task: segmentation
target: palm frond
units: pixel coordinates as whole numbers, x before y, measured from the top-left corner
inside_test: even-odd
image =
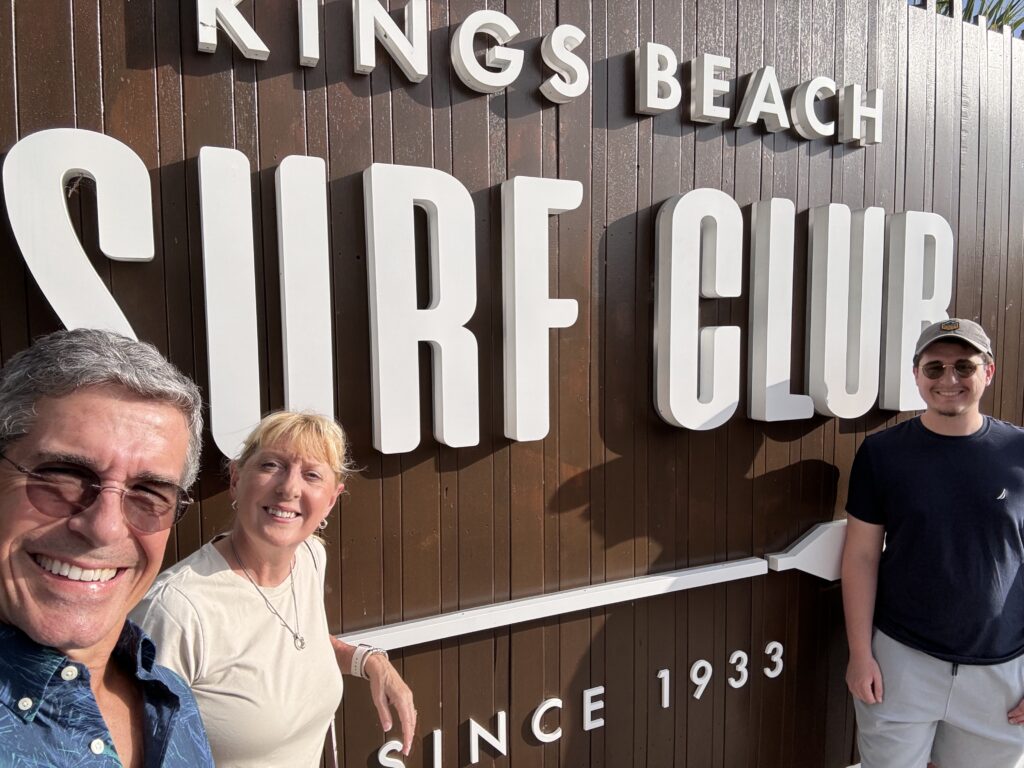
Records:
[[[963,0],[962,5],[960,0],[937,0],[937,11],[949,16],[961,15],[964,20],[972,21],[979,16],[984,16],[988,23],[989,28],[998,31],[1004,26],[1009,26],[1014,35],[1024,27],[1024,0]]]

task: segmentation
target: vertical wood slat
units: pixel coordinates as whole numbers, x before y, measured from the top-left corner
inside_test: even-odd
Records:
[[[650,336],[653,325],[653,301],[649,278],[654,272],[654,219],[639,213],[652,207],[654,164],[654,119],[637,120],[636,143],[636,209],[633,269],[633,348],[635,352],[632,387],[634,393],[651,392],[652,348]],[[632,619],[633,626],[632,725],[632,761],[648,765],[650,759],[648,725],[649,716],[659,692],[656,677],[657,671],[650,663],[650,615],[659,607],[648,601],[635,603]],[[650,456],[645,419],[647,408],[646,398],[634,396],[632,405],[634,445],[632,509],[633,515],[633,572],[640,576],[649,572],[651,554],[659,548],[652,539],[650,493],[648,481]],[[635,36],[634,49],[654,28],[653,3],[637,3],[633,32]],[[635,97],[626,114],[635,113]]]
[[[1005,89],[1004,34],[986,31],[985,36],[985,57],[987,61],[986,124],[987,141],[985,161],[985,204],[982,245],[984,262],[981,288],[982,296],[980,321],[992,338],[994,351],[1000,351],[1006,292],[1006,202],[1008,148],[1009,138],[1006,116]],[[999,402],[1004,381],[1002,376],[987,389],[982,401],[983,410],[989,414]]]
[[[513,597],[539,594],[558,588],[558,538],[549,534],[559,523],[547,504],[549,464],[555,460],[559,401],[549,399],[552,430],[546,440],[526,443],[511,443],[504,451],[509,463],[507,489],[507,516],[510,531],[509,588]],[[504,111],[507,127],[506,172],[509,179],[519,176],[542,176],[545,159],[543,134],[544,104],[525,83],[538,82],[542,74],[535,59],[527,57],[519,81],[507,90],[503,102],[497,98],[494,104]],[[512,669],[510,683],[511,704],[509,714],[513,722],[525,722],[545,696],[544,691],[558,685],[558,626],[554,624],[547,626],[532,626],[513,634],[511,641]],[[505,12],[516,20],[526,40],[543,34],[540,3],[513,1],[506,3]],[[537,749],[523,730],[512,728],[509,759],[515,765],[540,766],[544,764],[545,754],[558,748]],[[503,414],[494,392],[492,426],[496,432],[503,428]],[[550,370],[557,371],[557,349],[553,344],[549,356]],[[494,306],[501,304],[500,295],[488,284]],[[548,237],[552,258],[557,259],[557,243]],[[545,724],[549,729],[556,718],[549,716]]]
[[[592,309],[592,321],[589,344],[590,462],[590,565],[591,579],[598,582],[606,580],[607,566],[604,550],[609,540],[607,531],[609,508],[607,497],[608,473],[606,467],[610,442],[607,438],[604,405],[600,402],[605,390],[603,368],[607,363],[605,344],[608,322],[605,268],[608,252],[606,218],[609,196],[610,133],[608,112],[610,68],[608,57],[609,17],[609,0],[594,0],[591,7],[591,121],[591,244],[590,301]],[[608,645],[606,633],[609,623],[606,611],[592,611],[590,626],[590,667],[582,677],[588,687],[603,684]],[[588,758],[591,765],[603,766],[608,764],[604,728],[588,732],[574,729],[563,753],[567,763]]]
[[[978,245],[979,229],[979,183],[983,176],[980,153],[981,149],[982,91],[984,80],[984,60],[982,56],[982,44],[985,33],[975,25],[970,24],[963,27],[963,44],[962,55],[964,62],[961,99],[962,103],[961,137],[960,216],[957,273],[958,282],[956,315],[961,317],[980,318],[980,291],[971,289],[980,285],[982,277],[982,254]]]
[[[816,759],[827,766],[848,762],[851,736],[848,725],[853,716],[850,698],[845,689],[846,652],[845,638],[837,635],[823,618],[835,618],[837,590],[816,583],[813,588],[816,610],[817,649],[822,661],[817,667],[822,671],[816,682],[815,698],[828,724],[818,742],[820,750]],[[850,467],[864,430],[863,419],[837,421],[834,426],[834,443],[831,466],[823,464],[818,495],[821,519],[828,519],[827,509],[837,514],[844,510],[847,492],[847,478],[834,467]],[[872,30],[869,26],[870,11],[878,5],[867,0],[854,0],[843,7],[843,46],[842,73],[837,72],[837,81],[870,83],[869,43]],[[868,195],[865,173],[879,147],[875,146],[867,149],[849,149],[843,153],[840,201],[854,210],[865,208]],[[813,503],[809,514],[815,515]]]
[[[431,37],[431,58],[432,102],[434,106],[434,167],[452,174],[454,147],[451,72],[447,62],[449,38],[444,32],[449,22],[448,2],[431,3],[432,29],[436,30]],[[459,468],[460,458],[458,452],[442,452],[441,555],[441,601],[444,612],[453,610],[459,606],[458,517],[460,497]],[[443,644],[440,654],[435,655],[435,665],[439,663],[439,696],[430,702],[431,720],[421,728],[422,734],[437,729],[450,734],[457,730],[459,719],[458,707],[442,706],[441,702],[451,702],[457,698],[458,684],[458,648],[456,643],[450,641]],[[444,742],[444,762],[449,763],[457,755],[458,745],[450,738]]]
[[[752,655],[753,582],[744,581],[727,584],[718,589],[719,604],[715,612],[724,614],[724,625],[719,637],[715,667],[723,671],[720,677],[722,748],[721,764],[729,768],[746,768],[749,758],[749,746],[754,729],[750,716],[756,682],[734,690],[726,684],[726,678],[735,676],[735,666],[731,662],[733,651],[747,653],[748,663]],[[751,552],[754,545],[752,524],[754,452],[760,426],[741,416],[747,412],[746,389],[741,383],[738,418],[731,419],[725,430],[727,443],[725,504],[719,504],[720,529],[724,527],[724,557],[731,558],[740,552]],[[733,197],[744,212],[744,223],[749,233],[752,221],[749,206],[766,196],[762,187],[762,161],[767,143],[771,143],[771,134],[764,133],[758,125],[736,131],[729,139],[734,145]],[[736,69],[739,73],[754,71],[771,61],[772,36],[764,34],[768,10],[762,0],[747,0],[737,4]],[[729,311],[723,322],[739,327],[744,336],[749,316],[749,268],[742,297],[728,301]],[[744,383],[749,372],[746,357],[740,357],[740,381]],[[743,264],[750,265],[750,238],[744,243]]]
[[[558,424],[559,462],[558,489],[548,492],[548,515],[558,515],[558,588],[569,588],[590,582],[592,507],[589,466],[591,453],[590,421],[597,408],[589,399],[591,387],[589,341],[598,312],[589,291],[593,256],[591,251],[593,206],[590,142],[593,85],[580,99],[558,107],[558,177],[579,180],[583,187],[583,201],[578,209],[557,217],[558,270],[555,296],[577,299],[579,311],[576,324],[557,333],[558,369],[557,380]],[[563,691],[567,702],[581,702],[582,691],[594,684],[591,676],[590,617],[586,615],[569,617],[559,622],[558,647],[545,647],[545,658],[558,666],[558,677],[545,679],[546,689]],[[589,741],[580,737],[580,718],[575,714],[561,720],[569,737],[545,749],[547,765],[587,764],[590,756]],[[589,35],[577,52],[594,71],[592,7],[586,0],[558,3],[559,22],[574,24]]]
[[[790,446],[799,433],[795,425],[783,424],[762,426],[761,447],[752,464],[753,532],[753,551],[763,553],[772,551],[789,537],[788,505],[791,497],[787,470],[790,460]],[[751,679],[751,739],[746,748],[749,765],[772,765],[781,760],[781,744],[785,711],[783,685],[756,675]],[[765,54],[775,61],[784,83],[802,80],[800,62],[807,57],[801,51],[801,43],[809,37],[806,33],[809,4],[801,2],[792,13],[780,13],[783,3],[767,2],[765,6],[766,24],[773,24],[774,49],[766,48]],[[786,580],[770,579],[754,585],[750,650],[751,665],[755,670],[767,643],[780,638],[787,623]],[[802,148],[789,134],[780,132],[772,137],[770,152],[766,150],[762,165],[762,191],[765,196],[787,198],[801,204],[800,194],[806,193],[798,183]],[[793,360],[798,361],[802,347],[798,325],[794,325],[792,348]]]
[[[35,4],[29,9],[13,6],[13,34],[11,45],[17,53],[15,86],[17,95],[18,135],[22,137],[48,127],[74,127],[76,123],[75,109],[72,10],[68,3],[51,0]],[[29,339],[60,327],[57,318],[34,282],[30,278],[26,282],[26,326]]]
[[[670,693],[668,710],[661,707],[661,683],[657,676],[664,668],[675,681],[684,675],[676,661],[676,626],[681,617],[675,598],[659,599],[645,614],[649,653],[639,673],[643,675],[649,688],[646,692],[645,753],[647,764],[652,768],[672,766],[674,755],[682,752],[684,744],[676,739],[675,713],[685,706],[686,694],[678,681]],[[648,494],[648,533],[650,540],[647,562],[649,570],[660,570],[677,566],[679,555],[677,548],[677,526],[675,440],[673,430],[655,425],[646,434],[648,460],[645,481]],[[674,111],[669,111],[651,119],[652,141],[651,203],[653,211],[682,191],[682,122]],[[640,30],[640,44],[650,41],[660,42],[680,51],[680,60],[685,60],[685,53],[683,11],[679,3],[666,0],[653,3],[652,17]],[[638,330],[650,331],[653,326],[653,307],[649,307],[645,323],[638,322]],[[656,230],[647,247],[649,259],[655,258]],[[638,276],[638,288],[650,284]],[[643,348],[650,349],[650,342],[644,339]],[[649,217],[648,225],[654,227],[654,217]]]
[[[379,556],[382,546],[383,462],[380,455],[370,450],[372,431],[369,409],[364,405],[369,394],[369,337],[367,313],[366,263],[361,174],[373,161],[371,85],[369,77],[356,77],[351,73],[352,39],[351,14],[342,12],[339,4],[325,4],[324,39],[337,40],[337,56],[324,56],[327,84],[329,205],[333,296],[338,310],[334,347],[335,361],[345,360],[344,368],[339,367],[337,409],[352,444],[355,458],[365,470],[351,478],[340,505],[337,532],[331,536],[333,558],[329,562],[327,591],[336,612],[331,628],[371,626],[382,621],[383,574]],[[347,696],[336,718],[339,760],[343,766],[364,758],[362,733],[368,730],[369,716],[351,711],[355,694]],[[424,725],[433,725],[432,713],[427,708]],[[344,587],[359,580],[360,590]]]
[[[689,543],[686,564],[690,566],[712,562],[715,556],[716,478],[719,455],[719,442],[716,432],[694,432],[689,434],[689,457],[687,493]],[[700,700],[688,700],[686,715],[686,732],[715,734],[710,739],[686,739],[686,766],[714,766],[716,746],[720,753],[721,745],[714,718],[723,692],[716,680],[714,686],[709,686]],[[716,605],[714,588],[705,587],[688,595],[686,642],[689,658],[676,674],[684,675],[698,658],[715,663]],[[725,138],[723,125],[697,126],[694,150],[694,187],[717,187],[721,186]],[[698,4],[696,23],[697,51],[726,51],[725,1]],[[718,302],[701,302],[701,324],[717,325]],[[734,101],[731,91],[722,103]]]
[[[771,630],[766,634],[759,659],[770,641],[781,642],[789,656],[807,659],[789,675],[772,682],[782,689],[777,695],[782,709],[780,764],[797,764],[815,754],[821,735],[818,731],[805,740],[800,737],[800,728],[818,705],[814,695],[817,676],[820,672],[820,659],[814,640],[813,605],[808,602],[811,587],[797,576],[784,581],[784,610],[779,597],[776,610],[782,615],[769,616]],[[822,473],[809,470],[831,464],[836,424],[816,417],[800,427],[799,438],[791,440],[789,462],[785,476],[784,493],[791,494],[785,503],[789,509],[786,539],[807,528],[816,512],[804,499],[817,497],[821,493]],[[845,44],[841,37],[845,23],[840,2],[814,2],[803,6],[805,13],[801,18],[801,32],[808,54],[801,58],[800,81],[821,73],[841,82],[837,68],[842,67]],[[828,203],[841,193],[841,171],[847,148],[841,145],[817,145],[813,142],[804,144],[799,148],[797,178],[798,210],[812,209]],[[804,255],[808,247],[808,213],[799,217],[794,239],[795,253]],[[806,338],[807,319],[799,302],[794,302],[793,331],[796,338]],[[808,288],[807,271],[798,269],[794,284],[794,297],[805,296]],[[803,379],[803,355],[795,355],[796,381]]]
[[[161,209],[159,177],[155,172],[159,167],[157,123],[158,108],[155,75],[154,7],[148,3],[134,3],[120,13],[107,4],[91,10],[99,22],[102,46],[102,75],[97,81],[102,87],[103,131],[131,146],[150,170],[154,212]],[[141,265],[123,264],[105,259],[112,293],[139,337],[153,340],[163,352],[168,353],[166,338],[167,312],[161,218],[154,216],[156,256],[153,262]],[[95,50],[99,53],[101,45],[95,44]]]
[[[202,383],[207,369],[195,156],[203,145],[237,147],[253,161],[264,408],[283,403],[273,172],[287,153],[328,159],[338,407],[365,473],[353,479],[329,538],[328,609],[332,627],[347,630],[513,597],[776,549],[842,507],[849,464],[863,433],[882,427],[893,415],[875,412],[854,423],[754,424],[739,412],[723,430],[701,434],[670,428],[654,416],[649,394],[654,215],[663,201],[696,185],[722,188],[742,206],[775,195],[797,200],[799,210],[829,202],[936,211],[953,223],[958,245],[955,313],[982,318],[997,341],[1001,375],[986,404],[1002,418],[1021,420],[1020,304],[1024,295],[1021,232],[1012,214],[1021,204],[1020,43],[899,2],[802,2],[780,14],[777,0],[722,0],[696,5],[668,0],[622,4],[511,0],[502,8],[520,24],[527,62],[519,82],[505,94],[481,98],[451,78],[447,47],[452,26],[482,6],[477,0],[431,1],[431,74],[426,82],[412,86],[378,48],[378,69],[370,78],[351,71],[351,11],[338,2],[323,5],[322,62],[313,70],[297,69],[293,9],[249,0],[239,7],[274,51],[270,61],[254,65],[232,49],[223,34],[217,55],[196,53],[194,9],[151,2],[45,1],[27,11],[1,2],[0,153],[30,131],[62,124],[101,129],[130,145],[152,170],[157,260],[144,266],[94,261],[136,328]],[[510,710],[511,755],[493,762],[520,765],[845,765],[851,736],[835,590],[796,575],[774,576],[409,650],[396,659],[419,695],[422,731],[445,728],[445,765],[467,760],[460,726],[468,716],[490,725],[497,709]],[[457,451],[436,446],[425,407],[421,449],[399,458],[372,451],[361,172],[373,161],[430,166],[455,174],[472,192],[477,221],[478,311],[470,324],[481,345],[481,446]],[[739,85],[761,63],[774,64],[785,89],[816,73],[887,89],[884,144],[867,150],[688,121],[684,111],[643,119],[633,112],[633,48],[647,39],[671,45],[685,62],[702,51],[731,55]],[[502,436],[499,183],[515,173],[582,180],[584,205],[551,221],[552,294],[581,302],[576,326],[552,334],[552,434],[541,444],[509,444]],[[584,97],[558,108],[545,104],[535,88],[548,73],[535,53],[540,37],[565,20],[584,28],[593,84]],[[1,257],[0,353],[6,358],[57,322],[10,246]],[[168,563],[186,555],[230,518],[210,445],[200,488],[203,509],[178,527]],[[343,761],[361,765],[381,738],[361,684],[353,681],[339,717]],[[741,691],[726,686],[727,654],[743,645],[755,667],[769,639],[784,639],[789,667],[781,680],[754,679]],[[520,727],[542,696],[563,694],[563,741],[541,748]],[[582,733],[578,697],[593,684],[606,686],[606,728]],[[746,325],[747,299],[702,302],[704,323]],[[798,268],[794,313],[794,382],[802,379],[804,276]],[[686,674],[697,657],[714,662],[715,680],[698,702]],[[662,711],[656,671],[672,668],[672,706]],[[430,743],[419,739],[410,765],[426,765]],[[798,217],[798,255],[806,246],[806,213]],[[87,200],[80,218],[87,239],[93,226]]]
[[[1020,353],[1021,318],[1018,314],[1004,311],[1020,296],[1024,277],[1024,259],[1016,257],[1023,251],[1019,248],[1012,250],[1019,241],[1020,225],[1016,221],[1012,204],[1017,173],[1012,154],[1014,147],[1013,132],[1016,128],[1012,110],[1014,97],[1012,83],[1014,37],[1003,33],[1003,103],[1004,125],[1002,129],[1003,141],[1003,179],[1000,211],[1002,226],[1000,245],[1003,277],[1001,284],[1001,306],[999,336],[994,350],[1000,363],[999,387],[994,396],[993,412],[1004,420],[1012,421],[1017,418],[1019,398],[1017,369]]]
[[[494,405],[492,389],[490,328],[493,307],[490,293],[491,257],[497,244],[492,241],[492,213],[488,191],[492,184],[489,127],[491,98],[474,95],[459,81],[452,77],[453,173],[469,190],[476,206],[477,311],[469,326],[480,338],[482,426]],[[481,446],[460,451],[460,498],[473,499],[472,503],[460,505],[458,544],[460,608],[487,603],[493,595],[493,522],[491,500],[495,492],[489,433],[482,432]],[[459,724],[471,717],[493,730],[494,694],[494,636],[486,634],[458,644],[458,696],[456,710]],[[449,2],[450,23],[454,25],[464,20],[476,7],[465,0]],[[468,760],[468,745],[461,741],[456,746],[460,765]]]
[[[630,3],[609,3],[607,7],[607,111],[609,172],[607,178],[605,294],[605,329],[602,378],[605,390],[599,406],[603,413],[602,425],[608,449],[605,472],[607,512],[604,529],[607,578],[627,578],[635,574],[636,520],[635,492],[639,454],[633,427],[635,365],[638,358],[633,335],[636,309],[634,257],[636,243],[640,124],[633,118],[632,68],[631,53],[636,48],[639,22],[636,5]],[[605,734],[604,759],[607,766],[627,764],[633,760],[635,729],[633,717],[635,674],[632,662],[635,654],[635,605],[617,605],[606,610],[605,651],[602,679],[605,689],[616,693],[607,697],[606,727],[617,735],[613,738]]]
[[[1009,81],[1011,85],[1010,182],[1009,210],[1011,214],[1010,221],[1016,221],[1009,229],[1008,251],[1012,267],[1019,272],[1024,251],[1024,228],[1012,212],[1024,210],[1024,119],[1019,118],[1024,110],[1024,92],[1019,85],[1024,74],[1024,44],[1015,38],[1011,44],[1011,64]],[[1004,386],[1003,418],[1019,424],[1024,416],[1024,398],[1021,391],[1024,380],[1024,355],[1020,354],[1021,335],[1024,331],[1018,315],[1015,319],[1017,326],[1016,336],[1011,335],[1012,323],[1008,323],[1008,327],[1003,340],[1005,351],[1014,346],[1017,362],[1013,372],[1015,387]],[[1016,301],[1018,306],[1024,305],[1024,278],[1020,278],[1016,292],[1011,294],[1011,301]],[[1000,375],[1006,375],[1011,368],[1005,364]]]
[[[0,248],[0,272],[5,277],[0,283],[0,358],[5,362],[14,353],[27,346],[29,339],[26,290],[27,276],[23,262],[15,248]],[[14,145],[19,138],[19,120],[18,67],[22,64],[16,54],[15,37],[17,29],[14,0],[4,0],[0,5],[0,85],[0,148],[6,149]],[[14,241],[7,222],[7,217],[3,215],[0,227],[0,237],[6,244]],[[0,203],[6,211],[3,191],[0,187]]]
[[[455,450],[438,446],[431,438],[433,420],[428,398],[421,398],[421,442],[417,449],[401,457],[400,491],[401,495],[401,518],[394,521],[400,544],[401,570],[396,580],[401,617],[409,620],[441,612],[441,537],[442,491],[441,466],[454,467],[457,460]],[[415,84],[408,81],[394,63],[389,64],[391,84],[391,161],[398,164],[431,167],[434,160],[434,86],[430,79]],[[402,670],[410,685],[423,692],[427,718],[435,728],[439,726],[441,713],[435,702],[440,699],[442,671],[437,663],[437,646],[405,651]],[[418,228],[416,247],[419,277],[424,278],[425,266],[428,262],[423,228]],[[421,354],[420,385],[430,380]],[[446,99],[442,99],[442,109],[446,110]]]

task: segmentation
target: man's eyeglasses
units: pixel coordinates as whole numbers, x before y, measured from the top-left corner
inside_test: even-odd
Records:
[[[25,489],[29,501],[36,510],[51,517],[62,518],[77,514],[92,506],[103,491],[117,491],[121,496],[121,511],[127,523],[139,533],[154,533],[171,528],[185,513],[193,500],[186,491],[175,484],[156,480],[147,480],[130,489],[101,484],[98,477],[89,469],[75,464],[59,463],[30,470],[16,463],[1,453],[0,457],[26,478]]]
[[[932,361],[921,366],[920,369],[925,377],[932,380],[937,380],[943,376],[946,368],[952,368],[957,377],[961,379],[969,378],[974,375],[980,363],[967,359],[962,359],[952,363],[943,363],[939,361]]]

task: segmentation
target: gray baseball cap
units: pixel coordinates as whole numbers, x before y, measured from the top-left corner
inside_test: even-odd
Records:
[[[920,335],[916,345],[915,358],[921,354],[929,345],[937,341],[949,339],[955,339],[970,345],[979,351],[992,356],[991,342],[987,334],[979,324],[967,319],[952,318],[934,323],[925,328]]]

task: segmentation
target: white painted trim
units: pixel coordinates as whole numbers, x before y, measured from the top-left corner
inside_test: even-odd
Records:
[[[736,560],[567,590],[533,597],[523,598],[417,620],[403,622],[339,636],[341,640],[352,644],[369,643],[387,650],[392,650],[548,617],[725,582],[765,575],[769,565],[763,558],[749,557]]]
[[[841,556],[844,543],[847,523],[846,519],[815,525],[796,541],[783,551],[766,555],[769,568],[776,571],[795,569],[814,575],[829,581],[837,581],[840,577]]]

